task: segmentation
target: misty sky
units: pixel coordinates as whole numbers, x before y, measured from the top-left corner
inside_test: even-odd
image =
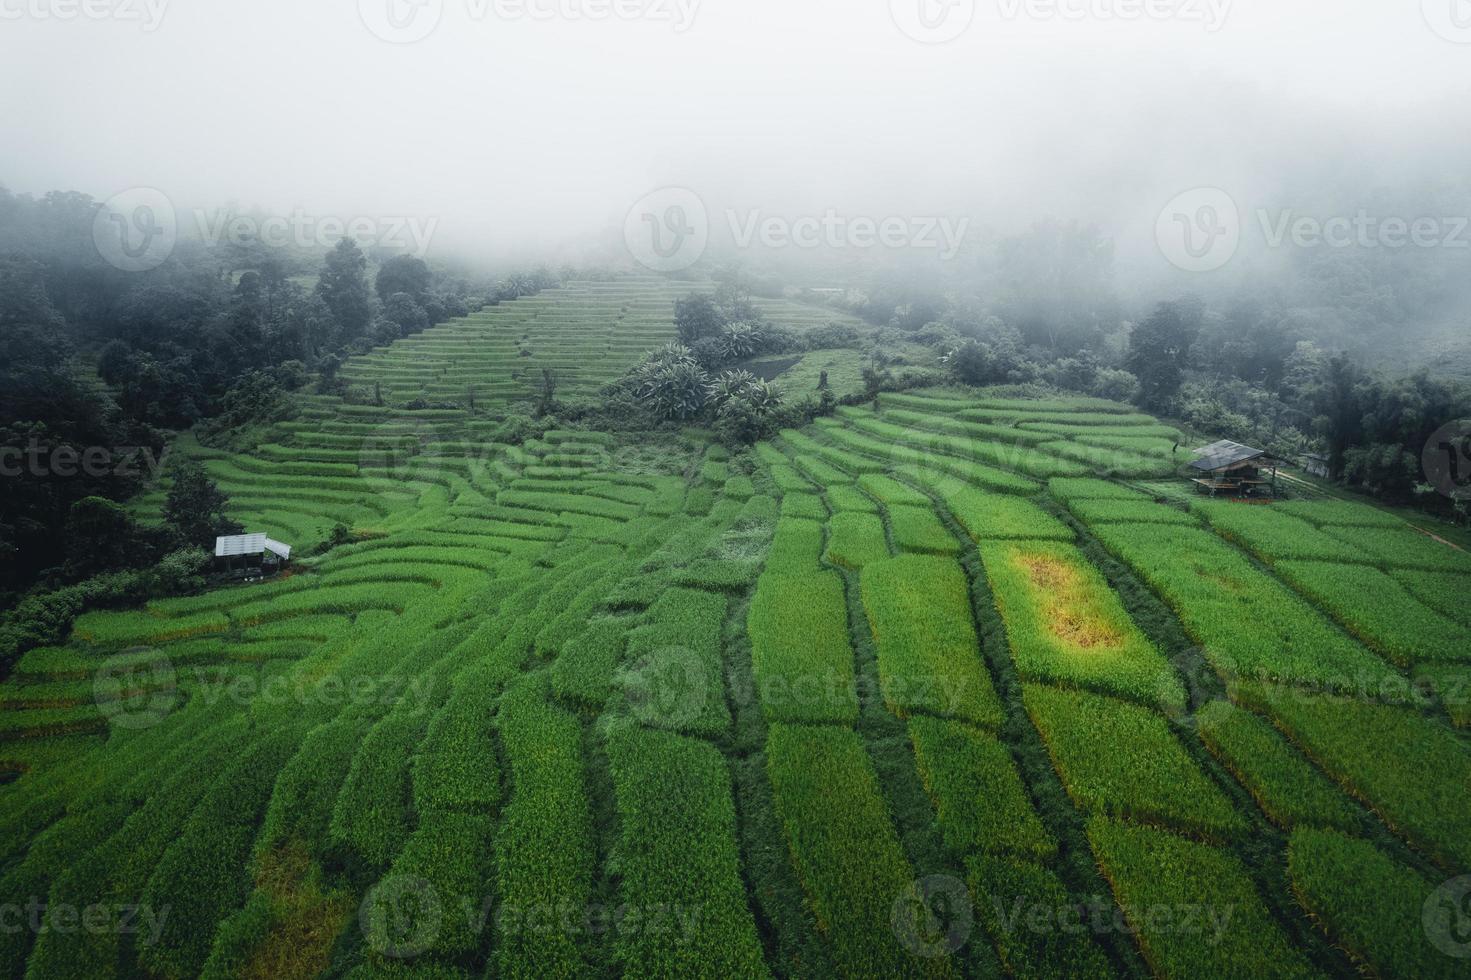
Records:
[[[62,17],[81,0],[0,0],[0,181],[17,193],[76,188],[101,199],[131,186],[158,187],[183,208],[235,203],[349,216],[365,212],[436,217],[440,246],[544,252],[619,226],[631,202],[665,184],[695,188],[711,205],[782,213],[967,214],[981,227],[1009,229],[1046,216],[1097,220],[1122,237],[1148,232],[1161,205],[1186,187],[1221,186],[1252,200],[1307,204],[1327,183],[1346,196],[1423,180],[1466,181],[1471,53],[1469,0],[1151,0],[1178,16],[1127,20],[1109,14],[1110,0],[978,0],[970,29],[948,44],[921,44],[901,31],[888,0],[641,0],[650,16],[632,21],[498,16],[485,0],[444,0],[438,28],[417,43],[387,44],[366,26],[391,0],[86,0],[109,18]],[[577,0],[525,0],[543,10]]]

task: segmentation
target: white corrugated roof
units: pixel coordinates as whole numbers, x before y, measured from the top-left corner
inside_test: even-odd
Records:
[[[247,534],[217,537],[215,551],[217,557],[260,554],[265,551],[270,551],[284,559],[288,559],[291,551],[290,546],[271,539],[264,533]]]

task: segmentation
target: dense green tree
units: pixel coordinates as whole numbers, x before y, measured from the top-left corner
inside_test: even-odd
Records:
[[[163,514],[165,522],[172,528],[181,547],[212,547],[215,537],[242,533],[243,527],[225,514],[229,499],[207,475],[201,466],[193,460],[182,460],[172,465],[172,483],[167,496]]]
[[[676,301],[674,318],[679,341],[686,346],[692,345],[701,339],[717,337],[725,323],[724,317],[712,298],[702,294],[692,294],[687,297]]]
[[[395,294],[406,294],[416,303],[422,305],[428,295],[433,278],[432,272],[422,259],[409,255],[400,255],[389,259],[382,264],[375,278],[375,289],[380,299],[386,301]]]
[[[1191,347],[1200,329],[1203,308],[1194,300],[1161,303],[1149,317],[1135,326],[1130,336],[1124,365],[1139,381],[1138,404],[1150,411],[1166,413],[1175,409]]]
[[[352,238],[343,238],[327,255],[315,290],[331,312],[340,330],[339,339],[345,342],[365,335],[371,321],[372,309],[366,275],[367,259]]]

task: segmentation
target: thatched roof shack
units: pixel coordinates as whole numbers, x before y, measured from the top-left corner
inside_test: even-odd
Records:
[[[1212,494],[1225,493],[1238,496],[1256,496],[1275,493],[1277,472],[1280,461],[1264,451],[1229,440],[1221,440],[1195,450],[1196,459],[1190,465],[1197,475],[1192,479],[1199,491]]]

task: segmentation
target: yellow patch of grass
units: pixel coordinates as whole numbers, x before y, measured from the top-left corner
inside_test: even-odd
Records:
[[[353,903],[349,893],[323,891],[319,868],[299,843],[291,843],[264,856],[257,867],[256,886],[270,897],[276,912],[272,926],[241,972],[242,980],[284,980],[315,977],[322,974],[330,964],[333,946],[352,915]]]
[[[1116,648],[1122,645],[1124,638],[1114,625],[1101,618],[1076,568],[1055,556],[1040,554],[1018,554],[1016,561],[1023,568],[1034,587],[1047,593],[1045,615],[1049,630],[1062,642],[1084,649]]]

